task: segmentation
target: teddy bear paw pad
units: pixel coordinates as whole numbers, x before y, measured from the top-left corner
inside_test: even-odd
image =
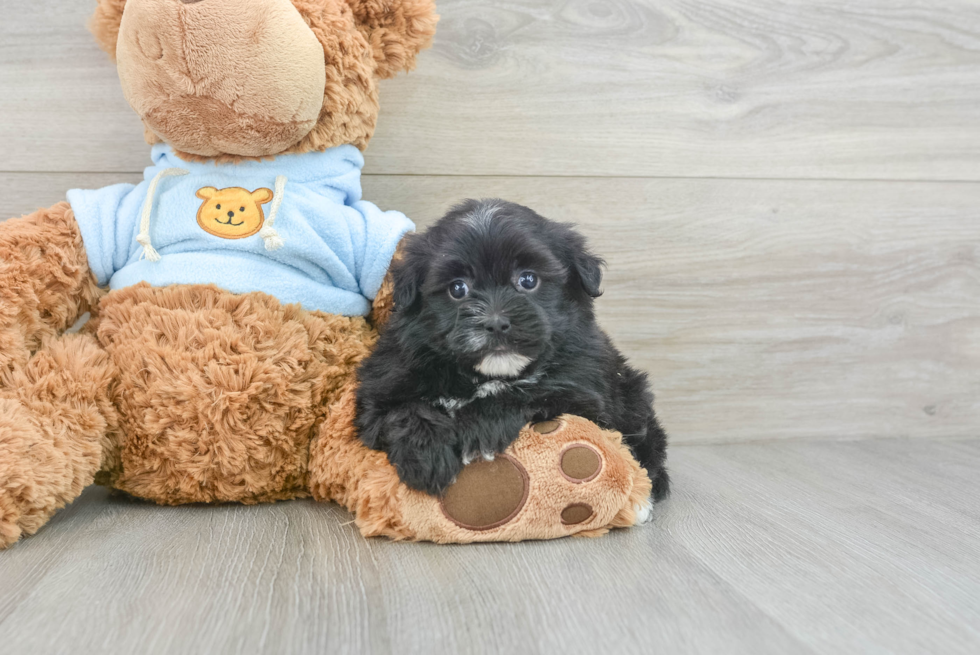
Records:
[[[532,425],[532,429],[539,434],[550,434],[558,430],[561,426],[561,422],[557,420],[548,420]]]
[[[529,477],[524,467],[510,455],[502,454],[491,460],[478,460],[465,467],[456,481],[447,491],[441,502],[442,510],[446,517],[461,528],[472,530],[488,530],[512,521],[526,504],[529,491]]]
[[[571,482],[578,484],[589,482],[597,477],[602,469],[602,462],[600,454],[593,447],[583,444],[572,444],[564,449],[560,456],[560,470],[563,476]]]
[[[561,521],[563,525],[577,525],[585,522],[592,518],[594,512],[591,506],[585,503],[573,503],[565,508],[561,513]]]

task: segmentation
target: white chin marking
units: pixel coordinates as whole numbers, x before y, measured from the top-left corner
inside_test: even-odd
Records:
[[[532,361],[529,357],[514,353],[494,353],[485,357],[480,363],[476,365],[475,369],[482,374],[492,378],[503,377],[513,378],[518,376],[523,369]]]
[[[650,522],[653,518],[653,504],[648,500],[646,500],[633,507],[636,514],[636,519],[634,525],[641,525]]]

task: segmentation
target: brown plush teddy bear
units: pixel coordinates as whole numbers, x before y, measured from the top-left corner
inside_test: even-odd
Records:
[[[160,504],[232,501],[254,503],[307,496],[339,502],[352,511],[363,534],[444,542],[510,540],[596,534],[636,523],[646,506],[651,484],[619,438],[578,417],[568,417],[526,428],[505,455],[468,466],[443,499],[405,488],[383,454],[363,447],[352,426],[357,365],[369,352],[392,306],[387,270],[410,223],[398,212],[383,212],[360,198],[361,154],[374,130],[378,112],[378,81],[413,67],[416,54],[431,41],[437,18],[432,0],[100,0],[91,28],[104,49],[115,59],[126,98],[143,120],[154,159],[143,183],[69,192],[67,202],[0,224],[0,548],[34,532],[93,481]],[[93,316],[79,335],[65,332],[86,311]]]

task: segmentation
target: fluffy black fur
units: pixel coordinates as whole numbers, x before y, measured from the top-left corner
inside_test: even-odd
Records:
[[[375,350],[360,368],[356,421],[361,440],[371,448],[384,450],[407,486],[438,495],[445,491],[468,460],[504,451],[528,422],[546,420],[566,413],[586,417],[602,427],[621,431],[637,460],[650,473],[655,501],[667,496],[670,482],[665,467],[666,436],[655,418],[647,375],[630,367],[594,319],[593,299],[599,296],[603,262],[588,250],[584,238],[567,225],[547,220],[526,207],[499,200],[467,201],[457,206],[428,231],[409,240],[403,260],[394,268],[395,311]],[[449,289],[460,293],[465,282],[467,294],[455,299]]]

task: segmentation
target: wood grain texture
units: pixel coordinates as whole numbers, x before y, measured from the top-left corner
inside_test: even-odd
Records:
[[[382,111],[379,128],[369,153],[368,171],[385,174],[655,176],[980,180],[980,5],[971,0],[937,3],[920,0],[807,1],[753,0],[439,0],[442,19],[433,49],[423,54],[416,72],[382,84]],[[71,0],[0,0],[0,141],[5,149],[0,171],[139,171],[146,158],[139,122],[124,101],[114,68],[84,28],[94,3]]]
[[[980,436],[980,183],[885,183],[863,182],[367,176],[364,196],[385,208],[401,209],[423,226],[440,216],[456,198],[498,196],[530,205],[552,219],[576,222],[608,262],[604,296],[598,302],[601,322],[636,365],[650,372],[657,394],[656,407],[674,443],[800,438],[923,437]],[[0,188],[12,189],[0,202],[7,216],[63,199],[65,189],[76,185],[97,187],[139,176],[97,175],[5,175],[0,175]]]
[[[869,653],[935,652],[968,653],[980,650],[980,569],[977,565],[980,546],[976,499],[980,450],[972,443],[885,440],[829,444],[808,442],[675,449],[675,461],[680,461],[681,493],[692,502],[667,512],[660,524],[698,560],[813,651]]]
[[[844,443],[808,442],[676,447],[670,455],[675,495],[659,508],[654,524],[600,539],[450,547],[363,540],[337,506],[301,501],[259,506],[155,507],[92,489],[37,535],[0,554],[0,640],[6,653],[414,653],[823,653],[975,653],[980,647],[980,534],[976,498],[980,491],[980,442],[882,440]]]
[[[673,498],[660,507],[653,525],[592,540],[448,547],[363,540],[338,507],[301,501],[273,505],[156,507],[91,489],[35,536],[0,554],[0,653],[587,653],[980,653],[980,270],[980,4],[972,0],[818,0],[438,0],[443,19],[433,49],[421,55],[417,72],[383,83],[380,126],[367,155],[365,197],[428,225],[458,198],[500,196],[530,205],[552,218],[576,222],[610,263],[599,318],[623,350],[653,377],[659,413],[672,438]],[[65,189],[138,181],[149,157],[140,125],[123,98],[113,66],[85,30],[93,0],[0,0],[0,220],[63,200]]]

